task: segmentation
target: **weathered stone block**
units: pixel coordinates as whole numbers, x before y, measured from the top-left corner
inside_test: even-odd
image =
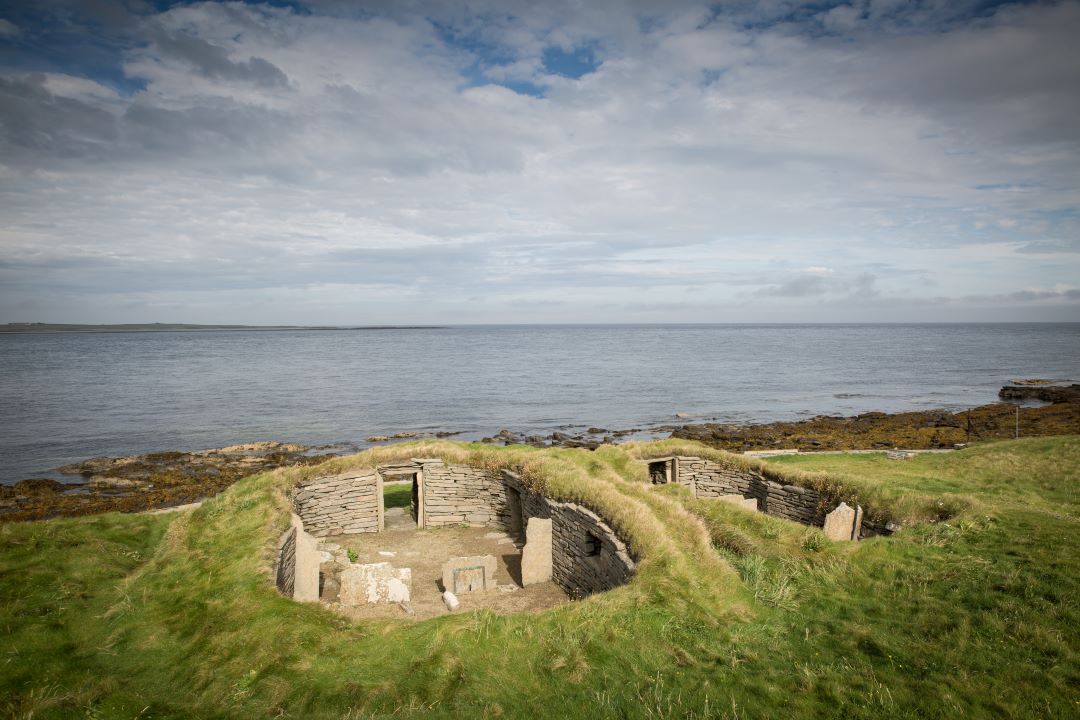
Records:
[[[827,537],[833,540],[853,540],[854,529],[857,511],[842,502],[838,507],[825,516],[824,532]]]
[[[522,585],[526,586],[552,580],[552,520],[534,517],[528,519],[526,527],[526,543],[522,552],[521,569]]]
[[[292,524],[296,531],[295,540],[295,574],[293,594],[293,598],[298,601],[308,602],[319,601],[319,582],[320,554],[318,548],[318,542],[315,537],[305,531],[299,516],[292,514],[291,519]]]
[[[443,566],[443,588],[456,594],[486,590],[495,587],[496,558],[491,555],[450,558]]]
[[[357,605],[369,603],[393,603],[410,601],[411,593],[411,569],[407,568],[394,569],[389,562],[367,564],[354,564],[342,572],[339,579],[340,584],[339,599],[342,605]]]

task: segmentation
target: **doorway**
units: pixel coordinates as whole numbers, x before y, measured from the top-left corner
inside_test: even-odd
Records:
[[[417,528],[423,527],[422,526],[419,473],[413,473],[411,481],[411,515]]]
[[[507,487],[507,502],[509,514],[508,531],[509,535],[519,547],[525,542],[525,537],[522,504],[520,492],[513,488]]]
[[[396,469],[380,469],[384,520],[382,530],[414,530],[419,527],[423,514],[419,476],[417,471],[403,471]]]

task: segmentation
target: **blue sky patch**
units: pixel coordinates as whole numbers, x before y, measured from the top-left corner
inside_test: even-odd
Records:
[[[494,81],[490,84],[497,84],[507,88],[519,94],[527,95],[540,98],[544,97],[545,88],[528,81],[508,81],[496,82]]]
[[[570,78],[577,79],[596,70],[600,66],[600,61],[596,58],[595,45],[590,44],[576,49],[571,52],[567,52],[558,47],[553,46],[545,49],[543,53],[543,66],[548,73]]]

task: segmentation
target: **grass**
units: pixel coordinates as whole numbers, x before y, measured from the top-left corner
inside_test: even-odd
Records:
[[[278,471],[247,478],[193,512],[170,515],[111,515],[0,526],[0,715],[25,718],[426,717],[623,717],[1068,718],[1080,713],[1080,534],[1077,522],[1080,437],[997,443],[948,454],[899,461],[871,456],[793,456],[760,467],[785,481],[831,482],[900,520],[924,518],[938,500],[956,509],[948,520],[907,527],[895,536],[853,544],[827,542],[818,530],[692,497],[680,487],[652,488],[637,457],[666,455],[672,445],[604,447],[595,452],[426,443],[388,447],[331,462],[327,468]],[[641,559],[631,584],[542,614],[506,616],[477,611],[425,621],[347,621],[316,606],[296,604],[275,594],[268,577],[274,542],[287,521],[288,487],[307,475],[374,464],[411,455],[521,470],[526,481],[553,497],[585,503],[604,513]],[[704,447],[682,442],[687,454],[706,454]]]
[[[410,508],[412,500],[412,489],[410,484],[403,484],[391,485],[384,485],[384,507],[387,509],[400,507],[403,508]]]

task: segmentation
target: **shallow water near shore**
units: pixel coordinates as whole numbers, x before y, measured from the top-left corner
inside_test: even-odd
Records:
[[[366,446],[365,437],[407,431],[462,431],[455,439],[475,439],[505,429],[540,434],[571,427],[642,428],[676,422],[675,412],[690,415],[677,421],[762,422],[830,414],[970,407],[996,401],[999,387],[1014,378],[1037,377],[1065,380],[1080,378],[1080,323],[1055,324],[871,325],[485,326],[387,330],[309,330],[0,335],[0,483],[49,475],[52,468],[94,456],[206,448],[262,440],[280,440],[307,444],[344,443]]]

